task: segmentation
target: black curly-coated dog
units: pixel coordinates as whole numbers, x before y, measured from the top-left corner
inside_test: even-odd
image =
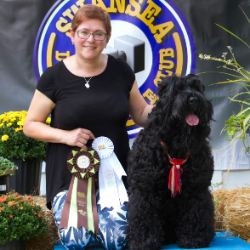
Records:
[[[147,124],[138,136],[133,146],[129,157],[128,170],[129,204],[128,216],[129,230],[129,250],[159,250],[163,244],[176,243],[179,247],[188,248],[198,248],[207,247],[213,238],[214,234],[214,209],[212,197],[209,190],[213,173],[213,160],[208,139],[210,132],[210,122],[212,118],[213,110],[211,102],[204,96],[204,86],[196,75],[190,75],[183,77],[170,77],[163,80],[159,86],[158,94],[159,98],[149,117]]]

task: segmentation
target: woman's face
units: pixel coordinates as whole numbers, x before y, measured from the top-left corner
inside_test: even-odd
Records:
[[[104,24],[100,20],[96,19],[88,19],[80,24],[77,28],[76,30],[71,32],[72,41],[75,46],[75,49],[76,55],[81,57],[85,59],[94,59],[98,57],[106,46],[108,42],[109,38],[106,32]]]

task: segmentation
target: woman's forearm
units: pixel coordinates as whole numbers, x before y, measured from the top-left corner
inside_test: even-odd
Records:
[[[89,130],[84,128],[78,128],[71,130],[65,130],[51,127],[48,125],[42,122],[34,121],[26,121],[24,125],[24,134],[29,137],[39,140],[52,143],[58,143],[65,144],[71,146],[86,147],[86,145],[89,140],[93,140],[95,137],[93,133]]]
[[[65,139],[64,138],[66,137],[67,131],[60,129],[54,128],[42,122],[32,121],[27,121],[29,122],[25,122],[23,130],[24,134],[29,137],[42,141],[54,143],[63,143],[67,144]]]

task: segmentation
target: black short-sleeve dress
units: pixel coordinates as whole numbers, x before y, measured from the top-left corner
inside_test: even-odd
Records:
[[[39,80],[37,89],[48,97],[56,104],[51,116],[51,126],[60,129],[70,130],[81,127],[91,130],[96,137],[101,136],[105,136],[109,138],[113,141],[116,154],[126,171],[126,160],[129,149],[128,138],[126,127],[126,123],[129,113],[129,94],[135,79],[135,75],[129,66],[125,63],[109,55],[106,68],[102,73],[92,78],[89,83],[91,88],[86,88],[84,78],[74,75],[66,68],[64,63],[60,62],[46,70]],[[50,208],[51,202],[56,194],[61,191],[68,189],[71,178],[71,176],[66,166],[66,159],[72,147],[63,144],[49,143],[47,148],[46,167],[46,188],[47,204]]]

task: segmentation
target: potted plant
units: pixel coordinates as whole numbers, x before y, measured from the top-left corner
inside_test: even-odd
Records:
[[[8,193],[8,194],[0,196],[0,249],[13,249],[14,244],[17,247],[14,249],[24,249],[24,241],[28,240],[34,237],[41,235],[46,232],[47,228],[47,223],[41,207],[34,202],[31,196],[22,196],[17,193]]]
[[[11,161],[1,156],[0,157],[0,194],[6,193],[9,188],[8,182],[7,180],[8,176],[13,175],[17,169],[17,166]]]
[[[218,71],[215,72],[225,76],[225,80],[220,81],[215,84],[229,84],[238,85],[239,92],[229,97],[229,101],[236,103],[240,106],[238,112],[230,115],[228,119],[225,121],[225,125],[223,129],[227,134],[231,138],[239,138],[242,140],[247,152],[250,153],[250,145],[247,144],[247,138],[249,134],[250,130],[250,72],[247,68],[240,64],[238,60],[233,51],[232,47],[228,46],[227,48],[227,52],[224,52],[221,57],[215,57],[210,55],[202,54],[199,55],[199,58],[203,60],[207,60],[215,62],[218,64]],[[250,44],[234,33],[223,26],[215,24],[220,28],[229,34],[243,44],[249,51],[250,47]],[[241,10],[250,25],[250,20],[247,15],[241,7]]]
[[[38,141],[31,138],[25,136],[23,132],[23,126],[25,118],[27,114],[27,110],[22,110],[20,111],[12,111],[6,112],[0,115],[0,155],[11,160],[18,159],[24,161],[32,159],[44,159],[45,151],[45,146],[44,142]]]
[[[23,110],[19,111],[9,111],[4,113],[0,115],[0,156],[4,157],[16,163],[18,167],[15,177],[11,178],[10,184],[13,189],[22,194],[38,194],[39,190],[38,185],[39,187],[40,173],[40,162],[44,159],[45,155],[45,151],[46,143],[30,138],[24,135],[23,130],[23,126],[25,118],[27,114],[27,110]],[[50,123],[50,118],[48,118],[46,123]]]
[[[17,166],[11,161],[1,156],[0,157],[0,176],[2,176],[13,175],[17,169]]]

